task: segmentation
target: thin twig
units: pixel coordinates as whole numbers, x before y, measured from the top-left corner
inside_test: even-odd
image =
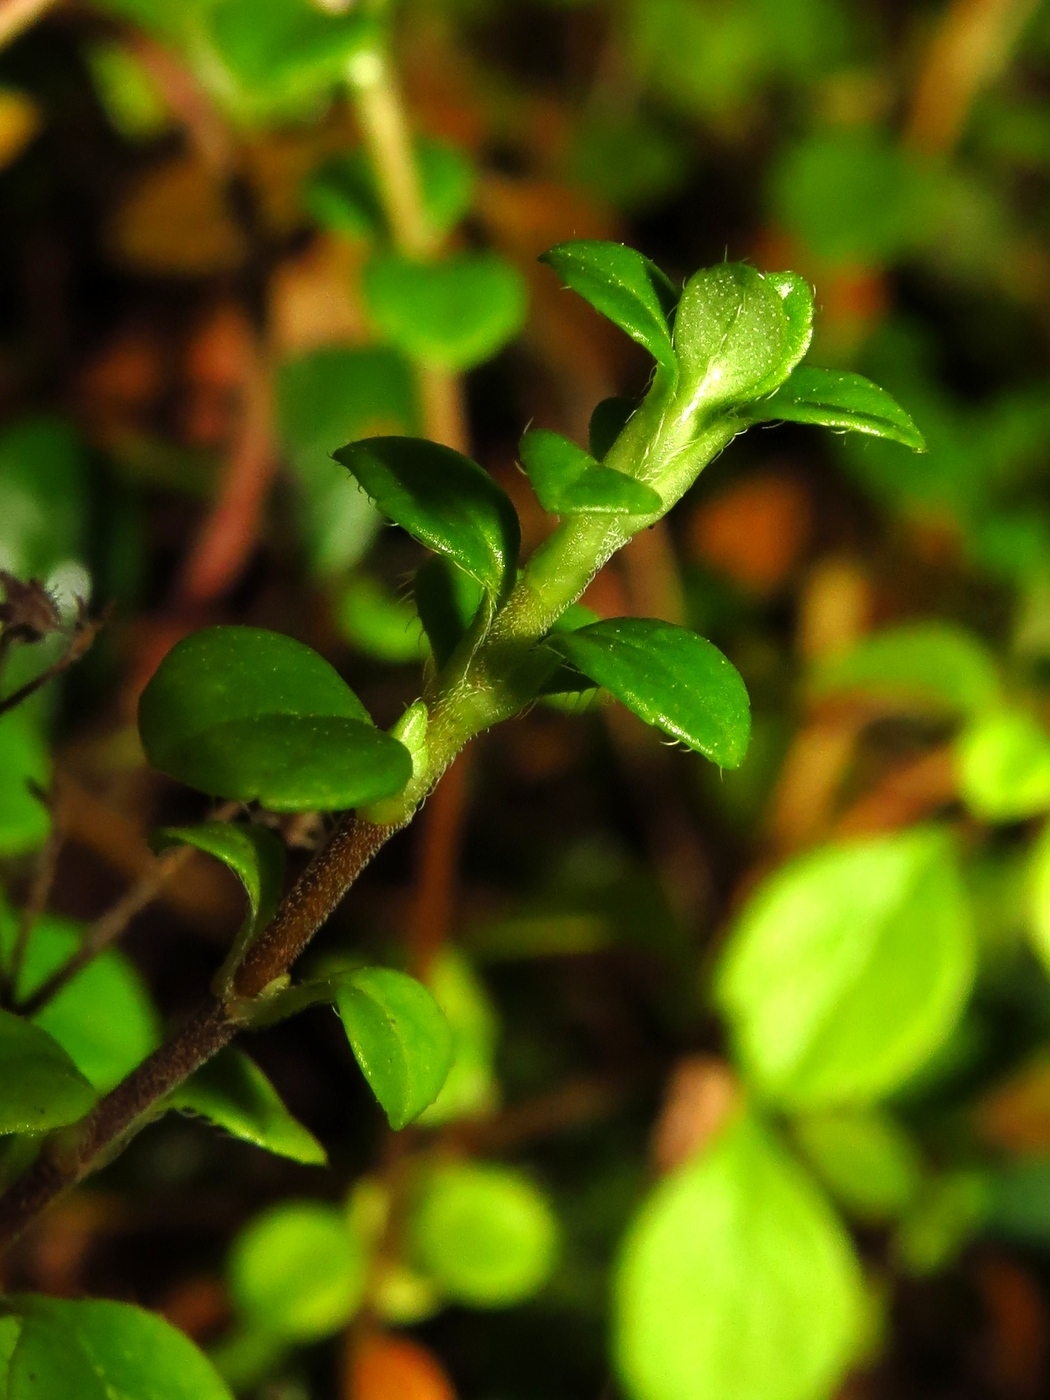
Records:
[[[105,615],[99,620],[79,620],[63,654],[53,663],[10,695],[0,699],[0,716],[18,707],[44,686],[82,658],[90,648],[106,621]]]

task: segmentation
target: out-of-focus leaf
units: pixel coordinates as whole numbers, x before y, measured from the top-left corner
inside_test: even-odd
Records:
[[[11,425],[0,436],[0,568],[20,577],[46,579],[59,564],[82,556],[87,508],[84,455],[72,427],[58,418],[33,418]]]
[[[335,454],[385,514],[429,548],[445,556],[497,598],[505,595],[514,581],[521,530],[510,498],[478,464],[450,448],[418,438],[376,437],[350,443]]]
[[[992,822],[1007,822],[1025,819],[1050,809],[1050,739],[1041,725],[1030,715],[1021,711],[1003,709],[990,712],[974,721],[957,739],[956,756],[961,795],[969,808],[980,819]]]
[[[282,634],[246,627],[211,627],[183,639],[170,651],[140,697],[138,728],[149,760],[159,770],[215,796],[258,801],[276,811],[333,810],[354,807],[399,792],[411,777],[411,760],[403,745],[375,728],[361,703],[332,667],[310,648]]]
[[[376,254],[363,271],[362,290],[370,315],[384,338],[412,359],[435,368],[458,372],[468,370],[490,358],[519,333],[526,314],[526,286],[515,268],[493,253],[457,253],[438,263],[420,263],[395,252]]]
[[[233,1048],[227,1048],[187,1079],[168,1099],[169,1106],[184,1113],[202,1117],[233,1136],[274,1154],[307,1164],[324,1165],[327,1160],[325,1150],[313,1135],[291,1115],[267,1077],[248,1056]]]
[[[905,1082],[946,1039],[965,1005],[974,977],[975,951],[971,917],[948,838],[939,830],[921,829],[828,847],[784,865],[753,894],[727,945],[718,976],[717,997],[730,1022],[743,1066],[757,1089],[772,1100],[802,1109],[871,1103]]]
[[[281,365],[277,385],[278,425],[297,484],[300,524],[311,566],[319,574],[333,573],[357,563],[366,551],[381,521],[362,490],[331,457],[344,442],[378,433],[414,431],[418,416],[413,379],[406,361],[388,346],[361,348],[330,347],[315,351]]]
[[[445,949],[431,969],[427,982],[450,1027],[452,1039],[452,1062],[442,1089],[435,1100],[422,1114],[419,1121],[425,1126],[436,1126],[464,1119],[483,1117],[497,1108],[500,1095],[495,1069],[495,1056],[499,1030],[497,1014],[487,991],[464,956],[454,949]]]
[[[753,421],[781,420],[820,425],[891,440],[918,451],[925,451],[925,441],[909,415],[887,392],[860,375],[844,372],[802,366],[795,369],[788,379],[776,392],[748,412]]]
[[[718,1396],[720,1400],[819,1400],[833,1391],[857,1349],[862,1309],[862,1277],[845,1231],[812,1180],[757,1124],[745,1118],[728,1127],[706,1150],[657,1186],[628,1231],[617,1270],[614,1345],[620,1372],[631,1400],[690,1400],[697,1396]]]
[[[588,240],[580,240],[557,245],[541,257],[569,286],[649,352],[672,375],[678,373],[668,324],[679,294],[664,273],[635,249],[617,243]]]
[[[98,98],[112,125],[125,138],[134,141],[148,141],[163,133],[171,125],[171,116],[162,96],[148,71],[128,46],[116,41],[102,40],[91,45],[85,55]]]
[[[431,993],[418,981],[394,970],[376,967],[363,969],[341,980],[336,995],[337,1007],[357,1062],[393,1128],[402,1129],[435,1101],[447,1077],[453,1058],[453,1038],[448,1022]]]
[[[1050,972],[1050,823],[1044,826],[1031,851],[1027,890],[1029,915],[1028,924],[1031,943],[1046,969]]]
[[[41,129],[42,113],[36,102],[26,93],[10,87],[0,87],[0,170],[16,160]]]
[[[379,660],[394,663],[402,663],[421,660],[425,653],[423,629],[417,612],[410,602],[393,596],[375,579],[365,574],[359,574],[348,580],[341,592],[336,605],[336,620],[344,637],[360,651]]]
[[[0,1010],[0,1134],[37,1133],[77,1121],[92,1108],[96,1097],[94,1090],[58,1042],[38,1026],[10,1012]]]
[[[559,1225],[545,1196],[523,1173],[506,1167],[475,1163],[459,1163],[437,1168],[427,1175],[408,1222],[408,1247],[411,1257],[451,1300],[476,1308],[498,1308],[517,1304],[539,1291],[551,1272],[559,1249]]]
[[[929,1182],[902,1224],[894,1241],[896,1255],[909,1272],[921,1276],[944,1270],[986,1219],[990,1202],[990,1183],[986,1174],[966,1170],[951,1172]]]
[[[872,1109],[808,1115],[793,1124],[795,1139],[812,1166],[837,1201],[861,1220],[882,1221],[898,1218],[915,1200],[922,1180],[922,1167],[916,1148],[901,1126],[885,1112]]]
[[[111,1090],[158,1045],[160,1030],[157,1015],[141,977],[126,957],[118,949],[108,949],[90,962],[34,1015],[33,1021],[53,1036],[99,1093]],[[19,998],[28,998],[82,946],[82,929],[73,922],[48,914],[35,921],[16,988]],[[17,920],[12,912],[0,905],[0,947],[8,960],[15,943]]]
[[[901,625],[862,639],[853,648],[822,663],[810,682],[815,695],[855,691],[906,707],[972,717],[998,703],[1000,688],[997,664],[989,649],[974,635],[954,625],[933,620]]]
[[[359,150],[326,163],[310,178],[305,193],[305,201],[310,212],[318,221],[335,232],[353,238],[377,238],[386,231],[382,204],[367,157]],[[428,223],[435,234],[445,237],[463,217],[472,204],[475,188],[475,171],[467,158],[458,148],[424,137],[417,145],[416,158],[422,199]]]
[[[209,1362],[184,1334],[156,1315],[124,1303],[95,1300],[74,1301],[23,1294],[5,1301],[23,1322],[9,1364],[7,1400],[58,1400],[60,1396],[78,1400],[233,1400],[229,1391]]]
[[[315,1201],[284,1201],[256,1218],[236,1237],[229,1263],[229,1285],[235,1302],[249,1324],[289,1341],[308,1342],[337,1332],[354,1316],[364,1296],[367,1265],[364,1249],[340,1210]]]
[[[736,768],[745,756],[750,729],[750,712],[746,689],[736,669],[712,644],[685,629],[656,620],[623,618],[599,622],[574,632],[553,634],[547,642],[596,684],[605,687],[638,716],[724,767]]]
[[[33,850],[45,841],[50,824],[50,818],[46,806],[34,792],[34,788],[46,791],[50,774],[50,757],[34,716],[25,709],[15,709],[0,718],[0,857],[16,856]]]

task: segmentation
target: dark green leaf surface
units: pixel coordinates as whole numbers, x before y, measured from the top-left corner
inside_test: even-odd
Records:
[[[5,1400],[232,1400],[230,1392],[206,1359],[185,1335],[157,1316],[127,1304],[95,1300],[75,1301],[22,1295],[8,1300],[8,1305],[24,1320],[11,1358]]]
[[[50,772],[50,760],[44,740],[32,715],[24,709],[16,709],[0,718],[0,857],[21,855],[44,844],[50,824],[49,814],[44,804],[33,792],[31,783],[46,791]]]
[[[909,415],[886,391],[860,375],[849,372],[802,366],[770,397],[754,407],[749,416],[755,421],[785,420],[857,432],[897,442],[918,451],[925,451],[924,438]]]
[[[451,1300],[473,1307],[507,1307],[521,1302],[538,1291],[553,1269],[559,1243],[558,1223],[546,1198],[524,1174],[503,1166],[461,1163],[438,1168],[429,1176],[410,1216],[408,1245],[415,1262]]]
[[[401,1130],[437,1098],[452,1064],[452,1034],[447,1021],[430,992],[422,984],[404,974],[385,968],[366,968],[342,980],[336,998],[338,1010],[360,1068],[393,1127]]]
[[[57,1041],[41,1028],[7,1011],[0,1010],[0,1134],[41,1132],[76,1121],[89,1111],[95,1101],[95,1091]]]
[[[520,443],[519,452],[540,503],[550,513],[557,515],[580,513],[615,514],[650,514],[661,510],[663,500],[652,488],[618,471],[602,466],[589,454],[561,435],[547,430],[538,429],[526,433]]]
[[[603,461],[610,449],[636,409],[636,405],[632,400],[618,397],[610,397],[599,402],[592,413],[589,425],[588,436],[590,453],[599,462]]]
[[[253,1220],[235,1241],[229,1264],[230,1291],[239,1309],[251,1325],[291,1341],[309,1342],[339,1331],[357,1311],[365,1290],[367,1262],[362,1245],[350,1228],[344,1212],[332,1206],[310,1201],[284,1201]]]
[[[516,514],[508,496],[478,464],[449,448],[422,439],[403,437],[375,437],[348,444],[333,455],[347,467],[383,512],[429,548],[445,556],[495,596],[504,596],[514,581],[521,531]]]
[[[202,1117],[235,1137],[272,1153],[301,1163],[322,1165],[328,1160],[324,1148],[289,1112],[266,1076],[250,1058],[239,1050],[227,1048],[183,1083],[168,1100],[170,1106],[178,1111]]]
[[[485,593],[476,580],[439,554],[426,561],[417,572],[414,582],[414,596],[417,610],[438,667],[445,665],[476,615]]]
[[[682,628],[658,620],[623,618],[603,621],[568,634],[553,634],[547,641],[588,678],[607,689],[638,716],[724,767],[736,768],[745,756],[750,732],[750,708],[746,690],[737,670],[711,643]]]
[[[676,374],[676,365],[668,321],[679,295],[664,273],[635,249],[613,242],[579,240],[560,244],[543,254],[541,260],[549,265],[566,284],[651,353],[662,366]]]
[[[794,284],[788,285],[787,305],[776,275],[765,276],[746,264],[726,263],[697,273],[686,283],[675,320],[674,344],[683,378],[678,397],[686,399],[692,413],[709,413],[770,393],[788,376],[800,352],[799,318]]]
[[[861,1272],[841,1223],[811,1179],[759,1125],[745,1118],[728,1127],[712,1144],[655,1188],[628,1232],[617,1271],[614,1346],[626,1392],[636,1400],[683,1400],[704,1396],[723,1400],[812,1400],[832,1394],[859,1346],[864,1304]]]
[[[236,875],[243,887],[248,901],[248,914],[237,942],[242,949],[272,918],[282,894],[285,864],[285,846],[275,833],[260,825],[211,822],[196,827],[164,828],[154,834],[151,844],[158,851],[175,845],[188,844],[219,860]]]
[[[359,700],[328,663],[309,648],[281,634],[248,627],[212,627],[189,636],[173,647],[144,691],[139,706],[139,730],[149,761],[158,769],[207,793],[243,801],[256,800],[275,811],[334,810],[352,807],[399,792],[411,775],[411,763],[403,746],[374,727]]]
[[[740,1061],[756,1089],[779,1104],[808,1109],[873,1103],[900,1086],[925,1064],[954,1028],[971,990],[976,965],[972,918],[949,839],[937,829],[915,828],[906,832],[833,846],[808,854],[781,868],[752,896],[726,946],[717,980],[717,997],[732,1027]]]
[[[34,1023],[49,1032],[99,1093],[111,1090],[158,1045],[160,1030],[157,1016],[141,976],[121,951],[110,948],[89,963],[33,1017]],[[75,923],[51,914],[36,920],[18,981],[18,996],[29,997],[82,946],[83,929]],[[7,958],[13,948],[17,918],[0,904],[0,944]]]
[[[421,263],[393,252],[376,254],[363,270],[362,290],[369,313],[382,337],[414,360],[432,367],[460,373],[483,363],[517,335],[524,322],[527,308],[525,285],[518,271],[492,253],[457,253],[440,263]]]

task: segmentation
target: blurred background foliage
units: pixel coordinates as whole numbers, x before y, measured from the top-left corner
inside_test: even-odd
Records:
[[[548,528],[515,461],[529,422],[584,440],[595,403],[645,387],[645,359],[535,261],[559,239],[592,236],[633,242],[677,279],[725,257],[800,271],[817,289],[816,364],[861,370],[892,391],[927,435],[929,452],[785,425],[750,434],[716,461],[668,522],[633,540],[584,597],[593,613],[685,621],[721,646],[749,684],[755,729],[745,765],[724,775],[604,703],[542,708],[478,742],[329,924],[312,962],[397,961],[422,948],[457,1042],[453,1075],[419,1128],[387,1134],[327,1010],[251,1037],[251,1060],[225,1064],[253,1105],[248,1129],[198,1092],[172,1113],[40,1221],[6,1264],[5,1287],[133,1300],[160,1311],[211,1353],[237,1392],[271,1400],[579,1400],[1038,1397],[1050,1386],[1050,323],[1050,10],[1030,0],[402,0],[393,13],[367,0],[1,0],[0,12],[0,570],[46,581],[58,608],[50,634],[3,652],[5,694],[57,662],[80,596],[108,621],[88,655],[0,723],[0,926],[9,979],[37,988],[83,939],[123,938],[40,1014],[95,1086],[113,1085],[201,990],[239,921],[237,887],[201,854],[153,855],[150,830],[203,816],[198,800],[145,768],[133,727],[135,697],[170,644],[203,622],[244,622],[290,632],[331,658],[384,724],[415,696],[424,643],[406,580],[419,551],[380,518],[328,453],[353,437],[418,432],[472,452],[514,496],[529,544]],[[298,817],[273,821],[301,866],[326,823]],[[26,918],[37,921],[21,971],[10,966]]]

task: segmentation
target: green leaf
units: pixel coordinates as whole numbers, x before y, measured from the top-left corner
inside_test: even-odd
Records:
[[[383,338],[414,360],[429,367],[460,373],[483,363],[517,335],[525,321],[527,302],[525,283],[515,268],[494,253],[456,253],[439,263],[421,263],[395,252],[375,254],[362,273],[362,291],[368,312]]]
[[[354,238],[372,238],[390,234],[370,163],[363,150],[356,151],[326,162],[311,178],[306,187],[305,200],[309,212],[323,225],[338,233]],[[428,225],[440,237],[447,236],[468,211],[473,201],[477,173],[460,148],[424,137],[416,145],[416,159],[423,204]]]
[[[552,1272],[559,1249],[559,1227],[548,1200],[524,1174],[507,1167],[475,1163],[458,1163],[438,1168],[429,1174],[410,1214],[407,1231],[409,1252],[417,1267],[430,1276],[450,1300],[480,1309],[512,1306],[537,1293]]]
[[[261,10],[254,0],[220,0],[209,8],[208,25],[216,56],[227,71],[228,82],[219,89],[243,102],[252,113],[267,114],[272,109],[296,109],[315,100],[343,79],[352,59],[376,45],[377,33],[374,19],[356,12],[345,14],[328,13],[308,0],[269,0]],[[226,92],[231,81],[236,92]]]
[[[197,1071],[172,1094],[168,1101],[170,1107],[180,1112],[202,1117],[235,1137],[272,1153],[305,1164],[324,1165],[328,1159],[325,1150],[315,1137],[290,1114],[267,1077],[250,1058],[239,1050],[227,1048]]]
[[[212,822],[193,827],[159,829],[153,836],[150,844],[158,851],[177,845],[190,845],[214,857],[227,866],[240,880],[248,900],[248,913],[234,943],[229,962],[235,964],[254,938],[272,919],[282,896],[285,866],[285,846],[277,835],[261,825]]]
[[[763,275],[746,264],[726,263],[696,273],[686,284],[677,310],[674,343],[681,372],[679,399],[686,402],[691,413],[709,413],[771,394],[787,377],[805,348],[808,337],[800,337],[796,282],[786,282],[781,274]]]
[[[256,1218],[236,1237],[229,1263],[229,1281],[232,1298],[250,1325],[295,1342],[309,1342],[338,1332],[355,1315],[362,1301],[366,1283],[367,1262],[361,1243],[350,1228],[343,1212],[331,1206],[309,1201],[284,1201]]]
[[[465,957],[458,950],[446,948],[435,961],[428,976],[429,987],[450,1028],[452,1039],[452,1063],[440,1093],[418,1120],[424,1125],[433,1127],[465,1119],[484,1117],[498,1106],[500,1096],[495,1066],[499,1027],[496,1010],[483,984]]]
[[[438,667],[445,665],[470,626],[480,607],[484,594],[476,580],[442,556],[435,556],[425,562],[417,572],[414,582],[414,597],[418,613]]]
[[[10,1361],[7,1400],[148,1400],[232,1400],[230,1392],[206,1359],[185,1335],[157,1316],[125,1303],[93,1300],[73,1301],[24,1295],[6,1301],[24,1321]]]
[[[631,1400],[692,1400],[703,1395],[725,1400],[821,1400],[833,1393],[858,1348],[863,1304],[861,1273],[844,1229],[811,1179],[760,1126],[745,1117],[728,1128],[702,1153],[657,1186],[628,1231],[617,1270],[614,1345],[619,1369]]]
[[[39,1027],[7,1011],[0,1011],[0,1134],[42,1132],[77,1121],[91,1109],[96,1099],[95,1090],[55,1039]]]
[[[81,556],[85,540],[85,523],[89,516],[86,483],[87,473],[83,449],[72,427],[59,418],[32,418],[14,424],[0,434],[0,567],[22,578],[37,577],[45,580],[58,565]]]
[[[99,1093],[109,1092],[157,1046],[160,1033],[157,1016],[141,976],[120,950],[108,949],[90,962],[32,1018],[34,1022],[54,1038]],[[35,921],[16,989],[19,998],[28,998],[81,948],[84,931],[78,924],[48,914]],[[17,924],[14,914],[0,906],[0,944],[6,961],[11,956]]]
[[[663,502],[659,494],[649,486],[619,471],[600,465],[594,458],[560,434],[540,429],[527,432],[520,442],[519,453],[541,505],[551,514],[566,515],[580,513],[652,515],[662,510]]]
[[[659,364],[676,376],[678,372],[668,324],[679,294],[663,272],[635,249],[614,242],[578,240],[560,244],[543,254],[540,260],[550,266],[566,284],[651,353]]]
[[[246,801],[257,800],[274,811],[332,810],[350,808],[400,791],[411,776],[411,760],[401,744],[375,728],[359,700],[329,664],[309,648],[287,636],[253,627],[210,627],[183,639],[169,652],[143,692],[139,706],[139,730],[149,762],[164,773],[212,795]]]
[[[436,1100],[451,1067],[453,1050],[450,1026],[430,992],[418,981],[392,969],[366,968],[340,980],[336,997],[337,1007],[357,1062],[393,1128],[402,1129]]]
[[[375,437],[348,444],[333,455],[346,466],[384,513],[432,550],[447,557],[492,595],[503,597],[514,582],[520,539],[520,525],[508,496],[478,464],[451,449],[423,439],[399,437]]]
[[[637,715],[723,767],[736,768],[744,758],[751,729],[747,691],[736,669],[711,643],[682,628],[653,619],[623,618],[603,621],[567,634],[552,634],[547,642],[593,682],[606,688]]]
[[[359,651],[378,660],[396,664],[422,660],[426,650],[422,626],[416,610],[410,601],[395,596],[374,578],[363,573],[349,579],[339,595],[335,609],[336,621],[343,636]]]
[[[171,127],[171,115],[162,95],[148,71],[129,45],[106,39],[92,43],[86,50],[85,56],[96,95],[112,126],[121,136],[130,141],[150,141]]]
[[[631,400],[618,397],[610,397],[599,402],[591,415],[588,434],[590,454],[601,463],[635,411],[636,406]]]
[[[50,757],[35,717],[25,709],[15,709],[0,718],[0,857],[20,855],[38,848],[46,839],[50,824],[49,814],[43,802],[34,794],[31,784],[45,791],[50,780]]]
[[[419,423],[414,378],[406,360],[391,347],[323,347],[282,364],[277,379],[277,410],[280,435],[294,478],[299,526],[313,572],[323,575],[335,573],[360,562],[382,520],[361,489],[332,458],[332,453],[345,442],[374,434],[415,431]]]
[[[1029,938],[1032,946],[1046,969],[1050,973],[1050,822],[1043,827],[1031,850],[1026,885]]]
[[[894,1242],[895,1250],[900,1262],[909,1273],[921,1276],[939,1272],[947,1268],[984,1222],[988,1213],[990,1192],[988,1179],[984,1173],[971,1170],[955,1170],[929,1182],[914,1207],[902,1223]]]
[[[961,796],[974,815],[987,822],[1010,822],[1026,819],[1050,809],[1050,737],[1034,717],[1022,711],[1003,709],[981,716],[963,731],[956,743],[956,762]]]
[[[948,1037],[965,1005],[974,978],[975,950],[971,917],[951,846],[942,831],[921,829],[828,847],[795,860],[778,871],[753,895],[731,935],[718,972],[717,998],[730,1023],[743,1066],[758,1090],[773,1102],[810,1109],[874,1102],[898,1087],[923,1066]]]
[[[922,1167],[914,1144],[897,1122],[878,1109],[856,1109],[805,1116],[792,1126],[797,1144],[833,1196],[852,1214],[863,1221],[884,1222],[901,1216],[916,1200],[922,1181]]]
[[[805,279],[792,272],[766,273],[767,280],[772,282],[782,299],[782,305],[788,324],[788,338],[784,360],[794,369],[803,358],[809,348],[812,339],[814,322],[814,307],[813,290]]]
[[[816,696],[855,691],[912,709],[958,715],[975,715],[996,705],[1000,694],[998,669],[992,653],[979,639],[963,629],[940,621],[926,621],[890,628],[860,640],[853,648],[822,663],[813,678],[810,687]]]
[[[820,425],[890,440],[919,451],[926,451],[924,438],[909,415],[887,392],[864,377],[854,373],[803,366],[794,370],[789,379],[774,393],[751,410],[749,416],[753,422],[780,420]]]

